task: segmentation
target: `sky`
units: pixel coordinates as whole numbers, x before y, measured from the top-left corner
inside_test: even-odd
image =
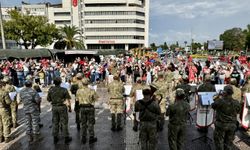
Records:
[[[179,42],[179,44],[184,45],[184,41],[190,43],[192,38],[196,42],[204,42],[208,40],[219,39],[219,35],[223,33],[226,30],[231,28],[236,27],[246,28],[247,24],[250,24],[250,8],[249,6],[250,0],[151,0],[150,5],[150,26],[149,33],[150,43],[162,44],[162,43],[166,42],[169,44]],[[1,0],[3,6],[11,6],[20,5],[22,0],[6,0]],[[32,3],[43,2],[60,3],[62,0],[23,0],[24,1]]]

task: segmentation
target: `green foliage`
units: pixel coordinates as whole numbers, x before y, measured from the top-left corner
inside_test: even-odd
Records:
[[[160,46],[163,50],[167,50],[169,48],[166,42],[165,41],[163,45],[160,45]]]
[[[245,48],[248,48],[249,50],[250,46],[250,23],[248,26],[247,24],[247,29],[246,29],[242,32],[245,34],[246,38]]]
[[[10,10],[9,13],[11,17],[11,20],[4,23],[5,34],[7,39],[16,40],[17,44],[23,46],[27,49],[31,46],[32,50],[33,49],[38,45],[45,46],[47,46],[53,43],[53,41],[59,37],[58,34],[58,30],[54,24],[49,24],[47,18],[42,16],[23,15],[19,12],[15,10]]]
[[[65,42],[67,50],[68,49],[73,49],[71,48],[81,49],[85,49],[83,41],[83,36],[82,36],[80,31],[77,27],[73,26],[73,27],[65,25],[65,26],[60,28],[59,31],[60,31],[60,35],[63,41]]]
[[[156,51],[157,49],[157,47],[155,43],[151,43],[150,46],[152,50]]]
[[[224,41],[224,49],[233,50],[240,50],[244,48],[246,41],[246,36],[243,32],[241,28],[234,28],[227,30],[222,34],[220,36],[220,40]]]
[[[180,46],[176,44],[178,43],[175,44],[171,44],[170,47],[171,50],[174,50]]]
[[[202,44],[198,42],[194,42],[193,44],[192,42],[192,49],[195,50],[201,49],[202,45]]]

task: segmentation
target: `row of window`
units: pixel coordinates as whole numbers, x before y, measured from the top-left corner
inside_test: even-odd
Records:
[[[71,24],[71,20],[55,20],[55,24]]]
[[[112,19],[110,20],[85,20],[85,23],[88,24],[109,24],[124,23],[132,23],[145,24],[145,21],[144,20],[134,19]]]
[[[54,16],[70,16],[72,14],[69,12],[56,12],[55,11]]]
[[[126,27],[117,28],[119,27],[115,28],[86,28],[85,31],[88,32],[103,32],[118,31],[132,31],[143,32],[146,30],[144,28],[140,28]]]
[[[144,36],[138,36],[127,35],[123,36],[87,36],[86,39],[138,39],[143,40],[144,38]]]
[[[86,11],[85,14],[87,16],[93,16],[108,15],[132,15],[145,16],[145,13],[136,11],[89,11],[91,12]]]
[[[113,45],[114,50],[115,49],[125,49],[125,44],[87,44],[88,49],[111,49]]]

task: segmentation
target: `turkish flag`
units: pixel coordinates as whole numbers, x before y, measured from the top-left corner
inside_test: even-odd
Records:
[[[72,5],[75,7],[79,6],[78,5],[78,0],[72,0]]]

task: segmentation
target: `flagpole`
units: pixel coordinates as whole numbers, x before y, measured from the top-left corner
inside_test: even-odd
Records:
[[[3,22],[2,18],[3,20],[2,16],[2,12],[1,1],[0,4],[0,19],[1,33],[2,41],[3,49],[6,49],[6,45],[4,33]]]

